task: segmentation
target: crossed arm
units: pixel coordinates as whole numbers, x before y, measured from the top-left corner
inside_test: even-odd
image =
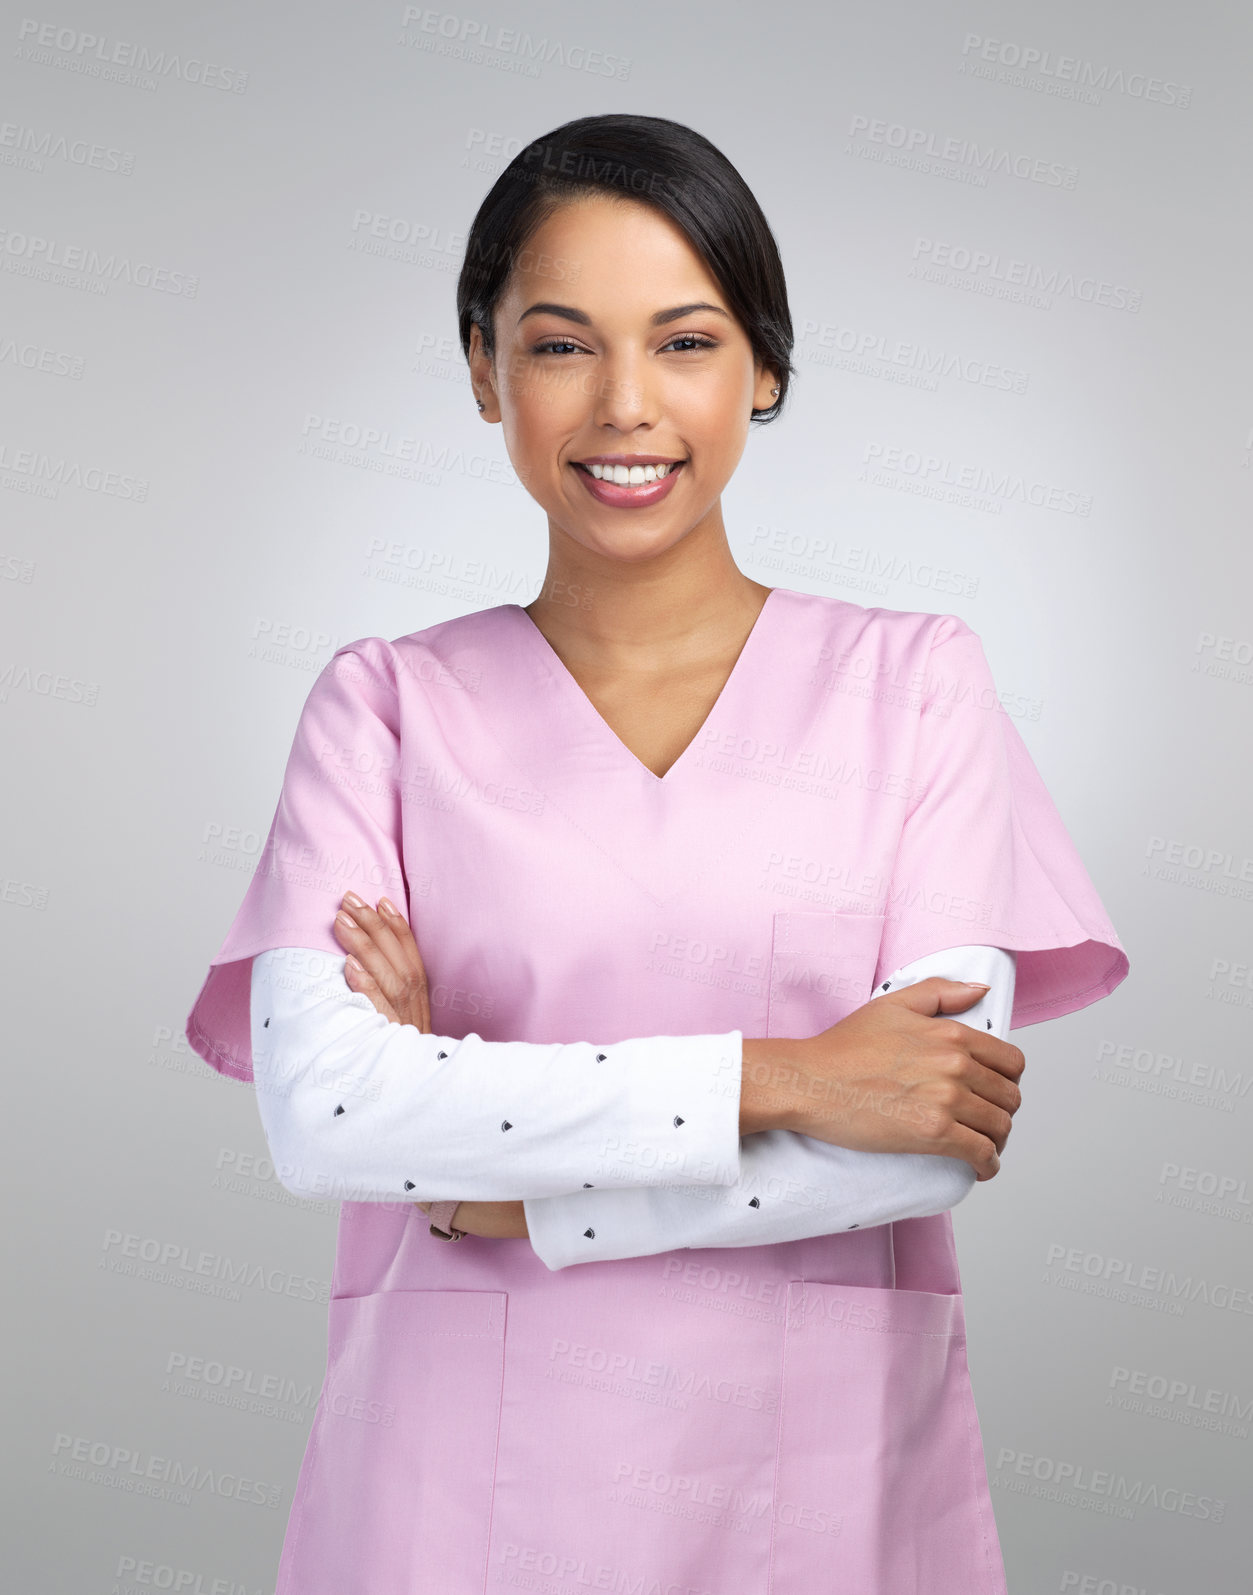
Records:
[[[345,980],[344,959],[306,949],[284,948],[257,955],[252,964],[252,1033],[259,1108],[279,1180],[295,1194],[361,1201],[408,1201],[455,1190],[466,1201],[521,1202],[532,1248],[549,1269],[690,1247],[736,1247],[792,1240],[946,1211],[967,1195],[976,1175],[965,1161],[928,1154],[862,1152],[780,1129],[739,1136],[740,1032],[597,1043],[541,1044],[441,1037],[389,1019]],[[934,975],[988,981],[991,990],[961,1015],[962,1022],[1006,1038],[1013,1004],[1014,955],[998,948],[969,946],[929,955],[893,972],[886,985],[894,990]]]
[[[738,1175],[733,1183],[692,1189],[668,1185],[585,1191],[523,1201],[531,1247],[551,1270],[579,1262],[649,1255],[679,1248],[741,1247],[790,1241],[925,1216],[950,1209],[967,1195],[977,1179],[972,1166],[959,1159],[928,1154],[874,1152],[851,1149],[788,1130],[772,1129],[742,1137]],[[896,970],[870,999],[934,976],[989,983],[989,992],[959,1016],[962,1023],[1007,1038],[1013,1003],[1015,963],[1013,954],[998,948],[971,945],[926,956]]]

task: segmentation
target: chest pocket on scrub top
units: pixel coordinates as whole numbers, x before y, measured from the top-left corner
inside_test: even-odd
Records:
[[[822,1032],[869,1000],[886,916],[855,911],[789,910],[774,913],[767,1029],[769,1037],[805,1038]]]

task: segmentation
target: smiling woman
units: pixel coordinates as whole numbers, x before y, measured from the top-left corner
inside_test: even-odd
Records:
[[[645,604],[681,598],[668,555],[682,539],[693,576],[702,563],[730,588],[751,586],[732,565],[719,499],[743,452],[750,424],[778,416],[791,378],[792,327],[779,251],[760,208],[735,169],[700,134],[656,118],[586,118],[522,153],[479,210],[458,289],[459,331],[485,421],[502,423],[510,458],[549,518],[550,564],[590,582],[595,554],[654,563],[635,591]],[[569,181],[553,156],[568,139],[586,142],[593,154],[579,168],[617,172],[620,181]],[[559,620],[541,600],[529,610],[543,630]],[[641,649],[665,643],[662,617],[654,639],[633,634]],[[685,663],[673,657],[661,662],[670,676]],[[680,467],[653,475],[655,463]]]
[[[743,452],[750,424],[776,416],[790,371],[791,326],[777,250],[763,217],[733,170],[704,155],[724,193],[686,177],[674,190],[704,196],[688,216],[672,197],[673,213],[602,188],[569,191],[560,205],[543,183],[504,188],[513,207],[485,202],[458,289],[463,344],[484,420],[501,424],[519,478],[548,514],[549,568],[540,596],[525,610],[601,713],[653,769],[673,761],[696,733],[730,672],[769,590],[740,573],[730,553],[720,498]],[[686,131],[669,135],[690,162],[701,158],[704,141]],[[600,600],[574,609],[557,595],[596,589]],[[663,153],[653,144],[638,151],[655,163]],[[555,298],[554,263],[559,263],[561,298]],[[617,592],[609,602],[605,585],[609,570]],[[517,254],[526,263],[510,273],[506,264]]]
[[[548,564],[539,596],[340,647],[308,693],[261,862],[188,1020],[190,1044],[220,1071],[254,1082],[279,1177],[296,1193],[342,1196],[326,1374],[284,1545],[277,1595],[479,1595],[502,1584],[734,1591],[739,1595],[1004,1595],[1005,1584],[965,1353],[963,1306],[949,1208],[999,1169],[1025,1059],[1006,1033],[1097,1001],[1127,974],[1127,958],[994,683],[978,637],[957,615],[875,608],[756,583],[734,563],[721,502],[754,424],[776,420],[790,385],[792,331],[779,252],[758,203],[726,157],[694,130],[661,118],[611,114],[567,123],[517,155],[476,213],[458,286],[458,320],[475,400],[548,523]]]

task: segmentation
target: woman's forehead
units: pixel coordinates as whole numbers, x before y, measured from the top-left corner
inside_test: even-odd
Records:
[[[722,306],[722,296],[705,262],[675,222],[648,205],[594,197],[566,202],[535,229],[520,249],[500,300],[516,304],[515,317],[535,300],[578,308],[590,316],[609,315],[615,307],[630,302],[634,315],[644,308],[649,315],[681,303],[701,301]]]

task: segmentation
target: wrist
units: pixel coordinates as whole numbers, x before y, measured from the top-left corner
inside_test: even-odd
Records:
[[[804,1065],[806,1041],[790,1038],[744,1039],[742,1046],[742,1074],[740,1108],[740,1134],[744,1135],[772,1129],[797,1129],[802,1116],[799,1111],[809,1077]]]
[[[435,1201],[426,1206],[431,1220],[429,1228],[432,1235],[441,1240],[460,1240],[466,1232],[455,1226],[454,1218],[463,1203],[453,1201]]]

